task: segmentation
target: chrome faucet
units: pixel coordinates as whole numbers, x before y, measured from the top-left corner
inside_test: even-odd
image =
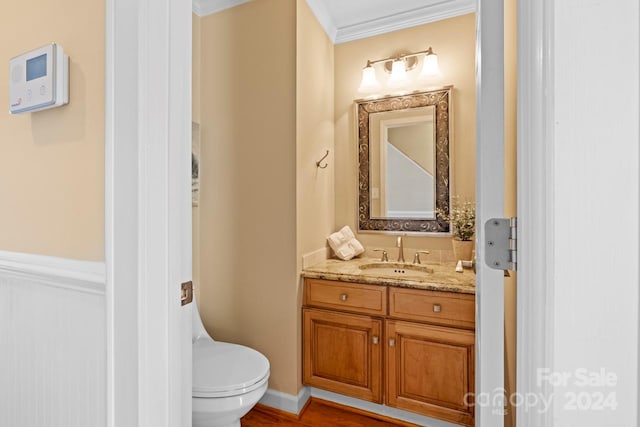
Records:
[[[396,245],[399,249],[398,254],[398,258],[397,262],[402,263],[406,262],[405,261],[403,251],[403,241],[402,236],[398,236],[397,241],[397,245]]]

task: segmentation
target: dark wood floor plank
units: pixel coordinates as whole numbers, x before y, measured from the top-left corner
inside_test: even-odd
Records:
[[[314,427],[334,426],[339,427],[393,427],[395,424],[379,421],[371,417],[351,412],[347,410],[334,407],[316,401],[312,401],[307,410],[302,416],[301,419],[306,425]]]
[[[395,421],[385,417],[333,403],[317,399],[311,398],[300,417],[260,405],[253,408],[241,421],[242,427],[276,426],[281,427],[407,427],[415,425],[399,421]]]
[[[298,417],[292,414],[265,406],[261,405],[256,405],[246,416],[242,418],[241,423],[242,427],[274,426],[293,427],[298,427],[302,425],[298,420]]]

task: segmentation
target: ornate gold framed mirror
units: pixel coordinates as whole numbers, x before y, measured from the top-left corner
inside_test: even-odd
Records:
[[[441,89],[369,100],[356,100],[356,110],[358,130],[358,173],[359,177],[358,224],[359,231],[386,231],[436,233],[448,233],[450,224],[439,216],[437,212],[449,213],[450,199],[450,154],[451,142],[450,127],[451,105],[451,86]]]

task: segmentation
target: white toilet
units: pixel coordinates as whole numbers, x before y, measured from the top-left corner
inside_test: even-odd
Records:
[[[270,367],[268,359],[256,350],[240,345],[214,341],[205,330],[194,299],[193,310],[193,333],[192,337],[193,351],[192,427],[239,427],[241,418],[257,403],[267,390]]]

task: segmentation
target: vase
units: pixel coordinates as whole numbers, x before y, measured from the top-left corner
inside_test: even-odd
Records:
[[[472,254],[474,247],[474,241],[465,241],[454,239],[452,239],[454,258],[455,261],[463,260],[466,261],[472,260]]]

